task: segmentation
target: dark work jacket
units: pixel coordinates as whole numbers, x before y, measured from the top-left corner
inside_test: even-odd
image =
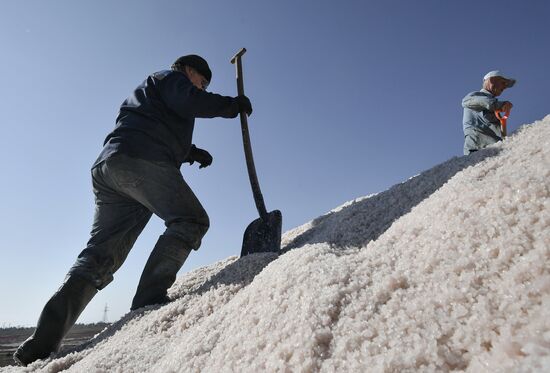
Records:
[[[211,118],[216,117],[233,118],[238,115],[238,105],[236,99],[207,92],[200,90],[194,86],[184,73],[171,70],[166,70],[152,74],[122,103],[116,122],[116,128],[106,137],[103,149],[92,168],[108,158],[120,154],[142,159],[154,161],[167,162],[179,168],[186,159],[191,147],[195,118]]]

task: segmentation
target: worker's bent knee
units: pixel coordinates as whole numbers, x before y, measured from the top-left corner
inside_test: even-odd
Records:
[[[208,215],[204,212],[203,214],[197,215],[192,218],[181,218],[166,224],[167,228],[164,234],[179,237],[185,244],[187,248],[197,250],[200,246],[202,239],[209,229],[210,224]]]

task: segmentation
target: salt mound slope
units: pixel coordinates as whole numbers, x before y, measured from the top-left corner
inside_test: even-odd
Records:
[[[550,362],[550,115],[543,120],[525,127],[502,143],[467,157],[454,158],[382,193],[350,202],[313,221],[286,233],[283,239],[287,252],[277,258],[270,254],[253,255],[239,260],[235,257],[192,272],[179,279],[170,291],[178,300],[166,306],[129,314],[80,349],[57,359],[33,364],[27,371],[37,371],[202,372],[253,372],[266,371],[319,372],[466,371],[470,372],[549,371]],[[12,367],[6,371],[21,371]]]

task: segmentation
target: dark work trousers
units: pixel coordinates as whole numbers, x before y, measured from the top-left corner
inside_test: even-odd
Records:
[[[183,248],[198,250],[202,239],[209,227],[209,217],[197,198],[184,180],[179,170],[173,165],[142,160],[123,155],[118,155],[106,160],[91,170],[96,207],[90,239],[69,272],[91,281],[98,289],[102,289],[113,280],[113,275],[123,263],[139,235],[146,225],[153,213],[163,219],[167,228],[163,234],[177,237],[181,240]]]

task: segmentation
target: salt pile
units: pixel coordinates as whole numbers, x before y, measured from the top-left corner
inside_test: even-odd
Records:
[[[189,273],[179,279],[169,292],[178,300],[161,308],[154,307],[129,314],[76,351],[63,353],[56,359],[38,362],[26,368],[8,367],[1,371],[149,372],[413,372],[449,371],[486,372],[538,372],[550,370],[550,115],[543,120],[525,127],[503,142],[467,157],[454,158],[381,193],[352,201],[284,235],[285,253],[278,257],[271,254],[258,254],[239,259],[233,257]]]

